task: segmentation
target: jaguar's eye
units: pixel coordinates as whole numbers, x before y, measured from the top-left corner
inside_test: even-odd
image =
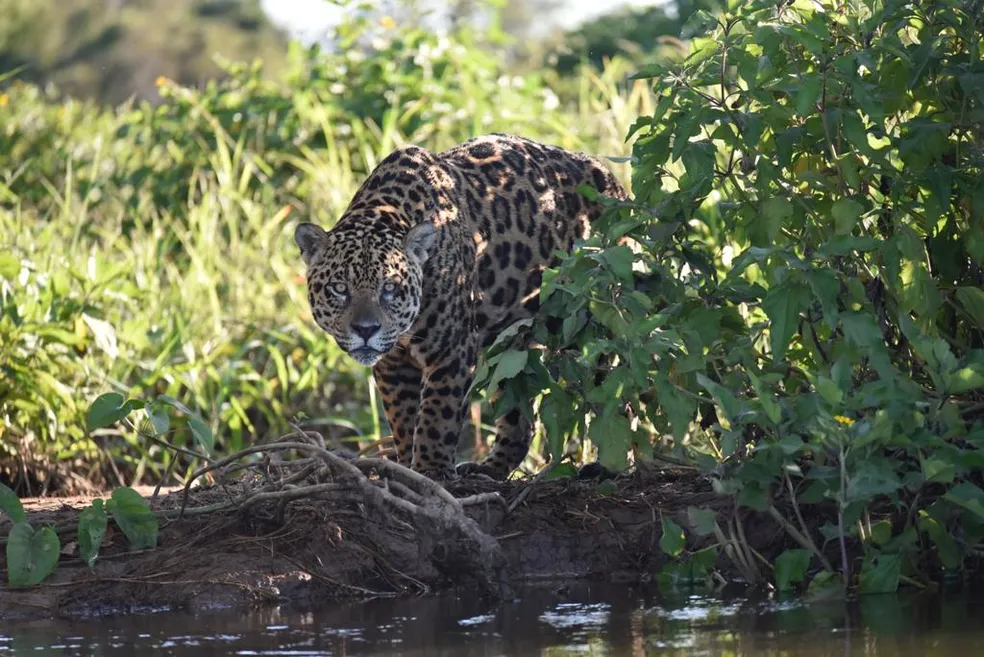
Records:
[[[348,288],[346,284],[339,282],[331,284],[330,289],[335,296],[340,297],[346,297],[348,294]]]
[[[398,288],[397,284],[391,281],[387,281],[382,288],[382,293],[385,295],[391,295],[395,294]]]

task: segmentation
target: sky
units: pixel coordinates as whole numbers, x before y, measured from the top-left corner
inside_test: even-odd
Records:
[[[337,21],[344,10],[325,0],[261,0],[264,9],[273,20],[287,29],[294,35],[302,39],[317,39],[323,36],[325,31]],[[565,0],[563,8],[559,10],[551,17],[554,22],[566,27],[572,27],[587,19],[626,5],[643,6],[659,4],[659,0]]]

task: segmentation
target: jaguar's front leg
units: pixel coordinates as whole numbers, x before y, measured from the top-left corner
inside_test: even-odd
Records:
[[[420,369],[414,364],[405,350],[399,347],[384,356],[373,368],[373,375],[383,403],[384,412],[392,432],[397,461],[402,465],[410,467],[412,462],[414,431],[419,411],[422,373]]]
[[[472,380],[475,356],[475,350],[469,340],[450,349],[447,355],[424,369],[421,390],[419,411],[414,432],[412,468],[435,479],[455,478],[455,457],[467,410],[467,392]]]

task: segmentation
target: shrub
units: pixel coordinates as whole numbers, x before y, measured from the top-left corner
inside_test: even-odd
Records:
[[[984,405],[984,189],[982,182],[984,99],[982,3],[953,0],[927,3],[752,0],[718,17],[700,13],[691,22],[694,37],[689,57],[680,66],[649,68],[638,75],[653,81],[658,106],[631,128],[633,202],[612,205],[597,234],[543,278],[544,315],[527,329],[548,351],[517,352],[506,339],[490,352],[487,372],[520,360],[526,367],[503,370],[498,413],[517,406],[528,413],[537,395],[549,452],[560,459],[569,437],[589,437],[604,464],[620,469],[631,450],[637,459],[683,459],[709,472],[719,490],[736,495],[740,505],[772,514],[786,527],[795,527],[783,513],[813,513],[819,532],[800,525],[800,541],[828,568],[823,547],[839,545],[840,569],[847,574],[854,547],[864,546],[861,589],[894,589],[901,577],[921,575],[920,566],[957,570],[984,538]],[[562,330],[546,330],[553,317]],[[638,249],[617,241],[628,236]]]

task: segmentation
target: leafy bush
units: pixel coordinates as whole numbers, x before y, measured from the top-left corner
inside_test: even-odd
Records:
[[[865,550],[859,583],[863,591],[893,590],[904,577],[927,577],[934,567],[956,572],[984,538],[984,288],[984,140],[980,129],[984,116],[984,20],[981,2],[954,0],[925,3],[752,0],[718,17],[700,13],[692,21],[691,55],[680,66],[647,68],[638,77],[652,78],[658,106],[633,125],[632,202],[612,205],[598,233],[543,279],[544,316],[527,329],[548,351],[517,352],[507,338],[490,351],[488,372],[503,382],[497,413],[518,406],[528,414],[537,395],[548,451],[559,460],[573,437],[589,437],[604,465],[623,468],[630,450],[637,459],[668,458],[697,464],[743,506],[770,513],[808,553],[792,552],[781,560],[783,586],[802,581],[812,555],[823,569],[851,572],[857,548]],[[801,514],[809,514],[818,531],[809,530]]]

